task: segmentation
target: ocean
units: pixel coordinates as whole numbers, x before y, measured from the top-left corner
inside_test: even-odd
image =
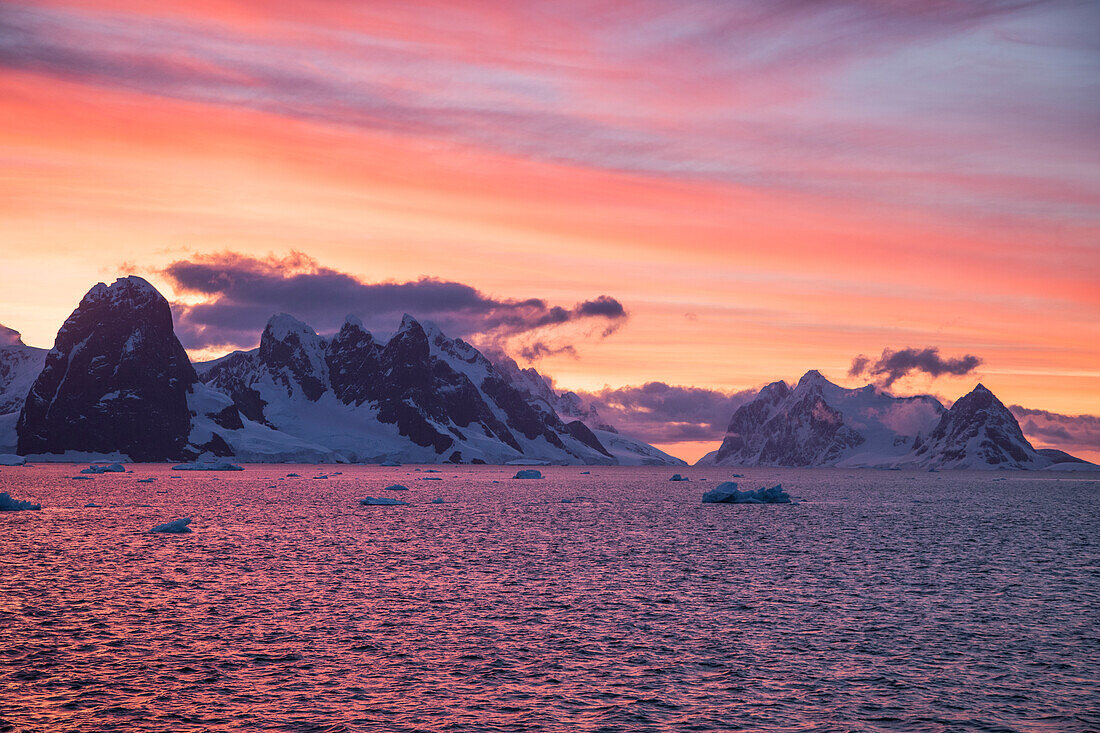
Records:
[[[0,731],[731,731],[1100,731],[1100,474],[571,467],[540,468],[545,479],[514,480],[515,466],[248,466],[240,473],[195,473],[139,463],[130,472],[77,480],[79,465],[0,468],[0,491],[44,505],[42,511],[0,512]],[[780,484],[801,502],[790,505],[702,505],[701,494],[737,472],[741,489]],[[148,528],[183,516],[192,518],[190,535],[149,534]],[[360,506],[365,496],[398,498],[410,506]],[[669,482],[676,471],[692,481]]]

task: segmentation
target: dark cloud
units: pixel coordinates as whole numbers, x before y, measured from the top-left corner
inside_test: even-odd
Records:
[[[1025,408],[1018,405],[1013,405],[1008,408],[1018,420],[1024,433],[1036,447],[1057,448],[1073,454],[1082,453],[1081,457],[1094,461],[1100,459],[1100,416],[1084,415],[1071,416],[1043,410]]]
[[[626,434],[651,442],[721,441],[733,412],[755,396],[754,390],[731,393],[703,388],[670,385],[663,382],[649,382],[643,385],[578,393],[581,398],[596,408],[603,418]]]
[[[198,304],[176,303],[177,329],[186,348],[225,346],[249,347],[255,344],[268,318],[276,312],[289,312],[322,332],[336,329],[348,312],[359,316],[368,328],[384,333],[392,330],[403,312],[434,321],[449,335],[496,346],[513,339],[529,360],[574,349],[567,339],[598,329],[606,336],[628,317],[624,308],[618,300],[604,294],[569,308],[550,304],[541,299],[497,299],[463,283],[425,277],[414,281],[370,283],[320,264],[302,253],[264,259],[228,252],[173,262],[162,271],[180,294],[206,298]],[[568,325],[577,328],[561,330]]]
[[[908,348],[899,350],[885,349],[876,361],[862,354],[854,358],[848,376],[866,376],[876,378],[885,386],[890,386],[899,379],[915,372],[922,373],[935,377],[946,375],[960,376],[968,374],[982,364],[982,358],[972,355],[946,359],[940,356],[938,348],[932,347],[923,349]]]

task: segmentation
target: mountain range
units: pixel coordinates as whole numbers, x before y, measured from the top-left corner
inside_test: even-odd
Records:
[[[490,359],[464,340],[448,338],[436,325],[405,314],[395,333],[382,337],[368,332],[357,318],[349,315],[338,332],[326,338],[289,314],[274,314],[263,330],[257,348],[193,365],[175,334],[169,302],[143,278],[132,276],[92,287],[60,329],[51,351],[25,346],[17,332],[0,326],[0,452],[72,460],[108,456],[139,461],[186,460],[212,456],[259,462],[375,462],[634,465],[687,465],[681,460],[619,432],[579,395],[555,390],[549,379],[501,354]],[[896,397],[875,386],[844,389],[811,370],[793,387],[777,380],[735,411],[720,448],[701,459],[698,465],[1036,469],[1084,463],[1060,451],[1033,449],[1010,411],[981,384],[947,409],[932,396]]]
[[[4,331],[7,344],[0,355],[6,410],[0,424],[0,451],[13,446],[22,455],[72,456],[118,455],[141,461],[193,459],[204,454],[247,461],[358,462],[546,463],[608,465],[686,465],[681,461],[596,420],[592,427],[577,417],[578,401],[554,392],[546,381],[526,373],[511,362],[500,368],[467,342],[446,337],[435,325],[405,315],[396,332],[384,339],[373,335],[352,315],[330,339],[291,316],[279,313],[270,319],[255,350],[235,352],[212,362],[192,364],[174,333],[169,304],[146,280],[132,276],[93,287],[64,324],[50,352],[25,346],[14,332]]]

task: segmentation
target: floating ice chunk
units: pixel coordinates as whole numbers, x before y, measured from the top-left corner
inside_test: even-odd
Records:
[[[243,467],[231,463],[227,461],[210,461],[208,462],[186,463],[173,466],[172,470],[189,471],[244,471]]]
[[[426,473],[441,473],[441,471],[436,469],[424,469],[425,474]]]
[[[792,503],[789,495],[783,490],[781,485],[777,485],[770,488],[763,488],[753,491],[739,491],[736,482],[723,482],[713,489],[705,493],[702,499],[703,503],[765,504],[786,503]]]
[[[288,477],[300,477],[300,475],[296,473],[289,473],[285,476]]]
[[[94,502],[90,502],[86,504],[84,508],[104,508],[104,505],[101,505]]]
[[[541,479],[544,477],[538,469],[521,469],[515,474],[514,479]]]
[[[572,503],[574,499],[568,498],[561,498],[561,503],[565,504]]]
[[[94,480],[92,476],[74,476],[70,478],[74,479],[72,480]]]
[[[396,484],[385,487],[385,490],[392,491],[409,491],[408,487],[400,484]]]
[[[135,482],[140,483],[152,483],[156,481],[156,477],[149,477],[147,478],[139,479]]]
[[[330,477],[327,475],[319,475],[312,478],[316,479],[327,479]]]
[[[107,464],[92,464],[88,467],[80,471],[80,473],[87,474],[120,473],[124,473],[125,469],[121,464],[117,463]]]
[[[668,480],[674,482],[681,482],[690,481],[690,479],[685,477],[680,474],[676,473]]]
[[[0,511],[20,511],[29,510],[34,511],[41,510],[41,505],[27,501],[15,499],[10,496],[8,492],[0,492]]]
[[[441,481],[443,479],[440,477],[421,477],[417,480]]]
[[[12,454],[0,454],[0,466],[18,466],[25,465],[25,459],[24,457]]]
[[[432,504],[443,504],[445,503],[444,499],[440,497],[441,498],[436,498],[431,501]]]
[[[359,505],[370,506],[409,506],[408,502],[402,501],[397,499],[386,497],[365,497],[359,501]]]
[[[158,525],[150,529],[148,533],[156,533],[179,534],[190,533],[193,531],[187,526],[192,522],[191,518],[179,518],[170,522]]]
[[[582,470],[581,475],[588,475],[592,472],[588,471],[583,471]]]

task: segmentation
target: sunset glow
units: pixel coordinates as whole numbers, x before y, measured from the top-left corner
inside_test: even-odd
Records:
[[[280,260],[294,253],[366,283],[434,278],[466,284],[502,302],[535,298],[567,308],[605,294],[622,303],[628,315],[615,330],[579,324],[550,333],[551,345],[574,347],[532,362],[562,388],[591,391],[654,381],[734,392],[817,369],[845,387],[867,381],[847,376],[853,358],[890,349],[936,347],[949,356],[977,354],[982,365],[963,376],[906,376],[891,387],[899,395],[926,391],[952,401],[981,380],[1006,403],[1071,415],[1100,414],[1100,59],[1097,6],[1067,3],[965,3],[955,12],[920,3],[829,3],[797,13],[788,3],[337,3],[207,2],[5,2],[0,11],[0,320],[44,348],[90,284],[132,272],[145,277],[179,305],[205,302],[164,272],[173,263],[226,253]],[[251,343],[187,343],[193,358],[207,358],[258,342],[261,319]],[[699,440],[661,447],[690,460],[715,446]],[[1075,452],[1100,459],[1098,446]]]

